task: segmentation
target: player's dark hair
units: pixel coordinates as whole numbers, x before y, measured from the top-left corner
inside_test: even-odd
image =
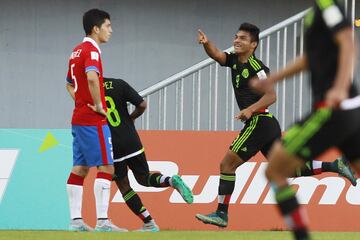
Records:
[[[102,10],[96,9],[92,9],[84,13],[83,18],[83,27],[86,35],[90,35],[94,26],[96,26],[100,28],[103,23],[104,23],[106,19],[110,20],[110,14]]]
[[[252,24],[245,22],[246,23],[242,23],[239,28],[238,31],[244,31],[249,33],[251,37],[251,41],[254,42],[254,41],[258,43],[259,41],[259,35],[260,31],[258,27]]]

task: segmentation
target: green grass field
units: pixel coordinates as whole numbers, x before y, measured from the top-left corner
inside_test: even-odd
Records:
[[[163,231],[156,233],[139,233],[135,232],[123,233],[82,233],[62,231],[0,231],[0,240],[37,240],[41,239],[58,240],[113,240],[172,240],[250,240],[292,240],[291,233],[284,231],[259,231],[255,232],[225,231]],[[360,232],[314,232],[312,235],[314,240],[353,240],[360,239]]]

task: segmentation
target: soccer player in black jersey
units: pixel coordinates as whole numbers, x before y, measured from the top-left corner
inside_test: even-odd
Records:
[[[197,214],[196,218],[204,223],[216,225],[220,227],[226,227],[228,224],[228,210],[230,199],[234,189],[235,183],[235,172],[238,167],[247,161],[258,152],[261,151],[266,158],[270,148],[276,140],[280,139],[281,135],[281,130],[277,120],[273,115],[268,112],[268,107],[276,101],[276,95],[273,88],[269,88],[263,94],[259,94],[252,90],[249,85],[249,80],[254,77],[264,81],[267,77],[269,70],[254,54],[258,44],[259,38],[259,29],[254,25],[247,23],[243,23],[239,28],[236,34],[233,42],[234,52],[229,54],[221,51],[210,41],[200,29],[198,39],[199,43],[203,45],[207,54],[221,65],[231,68],[233,89],[234,89],[236,100],[240,109],[240,113],[234,118],[244,121],[245,125],[239,134],[232,143],[220,165],[220,180],[218,192],[218,206],[216,212],[207,215]],[[347,177],[351,181],[356,182],[355,178],[347,165],[345,165],[342,159],[338,159],[333,162],[329,163],[318,161],[309,161],[306,168],[302,169],[294,170],[292,176],[306,176],[318,174],[322,172],[337,172]]]
[[[138,183],[144,186],[162,188],[170,186],[177,190],[187,203],[193,203],[193,196],[191,191],[187,185],[183,182],[180,176],[176,175],[171,177],[165,176],[159,173],[150,173],[149,168],[141,141],[135,127],[134,123],[135,119],[142,115],[146,108],[147,104],[143,99],[128,83],[123,80],[119,79],[104,78],[105,97],[108,109],[108,120],[111,132],[113,148],[115,172],[115,181],[127,205],[144,223],[140,231],[160,231],[158,227],[148,211],[143,205],[138,195],[134,192],[129,183],[128,174],[128,167],[132,170]],[[136,107],[133,113],[129,114],[127,106],[128,101]]]
[[[284,217],[289,228],[293,231],[295,239],[302,240],[310,239],[307,227],[306,217],[297,201],[294,190],[288,185],[286,178],[297,168],[304,166],[305,162],[312,159],[332,147],[338,147],[356,170],[360,174],[360,111],[358,98],[353,98],[359,93],[351,82],[352,74],[352,63],[355,58],[357,50],[353,40],[351,22],[345,17],[343,6],[336,0],[316,0],[314,5],[306,16],[305,21],[306,35],[305,33],[306,48],[305,53],[282,70],[269,76],[266,81],[260,82],[254,79],[251,83],[252,87],[260,91],[266,91],[272,88],[274,83],[307,69],[311,72],[311,83],[313,98],[315,103],[311,113],[299,122],[295,123],[281,142],[277,141],[270,152],[269,157],[269,164],[266,171],[266,176],[272,183],[277,203],[281,213]]]

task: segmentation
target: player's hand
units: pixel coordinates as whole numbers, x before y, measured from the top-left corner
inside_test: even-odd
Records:
[[[107,113],[105,111],[102,106],[102,104],[90,105],[92,104],[87,104],[87,106],[93,110],[93,111],[106,117],[107,117]]]
[[[348,98],[348,91],[345,89],[337,87],[331,87],[327,92],[325,96],[325,100],[326,106],[330,107],[331,108],[339,108],[341,102]]]
[[[208,38],[207,38],[206,34],[199,29],[198,30],[198,43],[200,44],[204,44],[208,42]]]
[[[247,108],[242,110],[241,109],[240,113],[235,116],[236,121],[237,120],[240,120],[244,122],[251,118],[253,114],[253,110],[252,112],[251,110]]]
[[[261,94],[263,94],[267,92],[272,90],[274,86],[273,86],[274,84],[270,77],[266,79],[260,79],[256,77],[254,77],[250,80],[249,84],[252,89],[257,92]]]

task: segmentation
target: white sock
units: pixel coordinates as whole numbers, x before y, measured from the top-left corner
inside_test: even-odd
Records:
[[[110,191],[111,181],[108,180],[103,178],[96,178],[94,185],[94,191],[96,204],[96,208],[97,218],[108,218],[108,211],[110,196]]]
[[[70,211],[70,215],[71,219],[80,218],[82,218],[81,209],[82,211],[82,203],[83,187],[84,186],[80,185],[67,184],[67,189],[69,204]]]

